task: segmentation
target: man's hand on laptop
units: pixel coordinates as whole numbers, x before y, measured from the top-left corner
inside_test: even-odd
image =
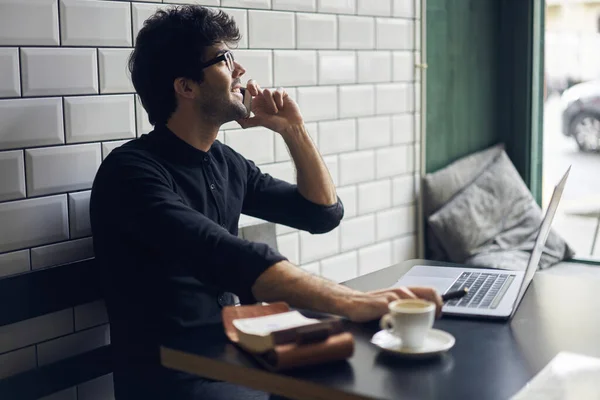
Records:
[[[434,288],[427,287],[396,287],[398,288],[385,289],[367,292],[358,294],[352,297],[347,315],[350,320],[357,322],[364,322],[381,318],[384,314],[389,313],[388,304],[399,299],[404,299],[419,298],[433,302],[436,306],[436,317],[440,317],[443,304],[441,297]]]

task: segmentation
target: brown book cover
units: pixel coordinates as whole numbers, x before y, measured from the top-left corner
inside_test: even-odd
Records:
[[[222,311],[223,321],[225,332],[229,339],[253,356],[261,365],[270,370],[276,371],[346,359],[352,356],[354,349],[354,340],[351,334],[343,331],[343,324],[340,319],[334,318],[322,320],[318,323],[279,331],[273,333],[275,348],[264,353],[253,353],[244,348],[240,343],[238,335],[233,323],[234,319],[257,317],[271,315],[290,311],[289,306],[283,301],[264,305],[225,306]]]

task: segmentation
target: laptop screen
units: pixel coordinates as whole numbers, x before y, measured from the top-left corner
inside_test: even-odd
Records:
[[[552,223],[565,187],[566,183],[571,168],[570,166],[554,189],[553,194],[544,217],[541,223],[535,243],[527,266],[526,273],[521,285],[518,296],[512,311],[513,315],[524,294],[533,278],[538,268],[539,262],[548,236],[550,232]]]

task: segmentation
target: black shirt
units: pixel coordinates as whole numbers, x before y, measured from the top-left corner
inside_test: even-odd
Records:
[[[148,378],[159,370],[158,348],[161,342],[187,328],[220,322],[219,296],[226,291],[236,294],[243,303],[254,301],[251,289],[256,279],[270,266],[286,258],[265,244],[250,242],[238,237],[238,221],[241,213],[315,233],[328,232],[338,225],[343,215],[342,201],[330,206],[316,205],[299,194],[296,186],[262,173],[256,165],[229,147],[216,140],[208,152],[198,150],[177,137],[167,128],[163,126],[112,151],[102,164],[94,181],[90,203],[90,210],[95,256],[102,269],[106,303],[111,327],[111,341],[115,354],[114,376],[116,393],[124,387],[134,390],[136,383],[148,385]]]

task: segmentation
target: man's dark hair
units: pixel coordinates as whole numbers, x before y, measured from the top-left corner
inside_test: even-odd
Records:
[[[146,21],[137,36],[135,48],[129,59],[129,68],[133,84],[148,114],[150,124],[165,124],[175,110],[177,105],[173,84],[175,79],[182,77],[201,82],[203,78],[203,73],[200,67],[205,60],[206,48],[220,42],[235,44],[240,40],[240,34],[234,20],[226,13],[195,5],[186,5],[158,11]]]

